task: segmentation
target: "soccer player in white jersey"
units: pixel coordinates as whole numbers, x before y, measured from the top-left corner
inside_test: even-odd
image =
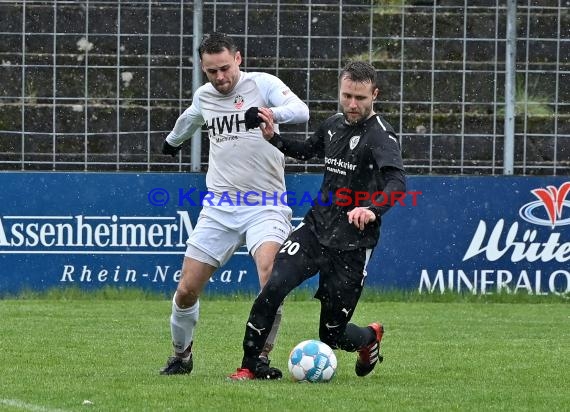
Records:
[[[191,106],[183,112],[164,142],[162,152],[175,156],[183,143],[205,124],[210,139],[209,160],[206,182],[210,198],[203,205],[196,225],[188,240],[182,267],[182,275],[172,301],[172,313],[170,319],[172,341],[174,352],[160,373],[166,375],[191,373],[193,366],[192,348],[194,332],[199,316],[199,295],[216,269],[225,264],[239,247],[245,244],[255,262],[261,288],[266,283],[271,273],[275,255],[291,230],[291,209],[279,200],[286,190],[284,176],[284,155],[276,148],[265,141],[264,131],[258,113],[258,108],[267,108],[274,123],[303,123],[309,120],[309,108],[278,78],[266,73],[254,72],[246,73],[239,70],[242,58],[232,38],[222,33],[213,33],[204,37],[199,49],[202,69],[209,81],[195,92]],[[280,319],[278,315],[260,358],[265,366],[263,374],[281,374],[278,369],[270,368],[267,356],[273,346]],[[249,192],[246,204],[240,196]]]

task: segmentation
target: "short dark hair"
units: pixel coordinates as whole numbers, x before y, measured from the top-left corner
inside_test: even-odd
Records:
[[[220,53],[227,49],[230,53],[235,54],[237,51],[237,47],[233,39],[229,36],[224,33],[217,32],[213,32],[204,36],[198,49],[200,58],[202,58],[203,53],[212,54]]]
[[[365,83],[371,82],[373,90],[377,87],[377,80],[376,69],[370,64],[363,61],[349,61],[344,67],[341,71],[339,77],[339,84],[342,79],[346,78],[354,82]]]

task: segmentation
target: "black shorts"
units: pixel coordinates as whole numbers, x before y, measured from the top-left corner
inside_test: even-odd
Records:
[[[346,326],[353,314],[361,294],[366,276],[365,269],[371,255],[372,249],[361,248],[347,251],[328,248],[320,244],[316,236],[308,226],[302,225],[292,232],[281,248],[275,259],[274,274],[281,280],[283,288],[291,289],[319,273],[319,286],[314,298],[321,300],[321,327],[327,324],[332,325]]]

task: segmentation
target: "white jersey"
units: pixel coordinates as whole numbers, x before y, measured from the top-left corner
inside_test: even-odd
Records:
[[[252,194],[247,198],[251,201],[257,197],[250,192],[281,195],[285,192],[284,167],[284,154],[264,139],[259,128],[246,130],[244,112],[251,107],[267,107],[272,110],[277,133],[279,123],[302,123],[308,121],[309,111],[307,107],[280,79],[267,73],[253,72],[249,73],[241,72],[240,78],[232,91],[226,95],[220,93],[209,83],[200,87],[194,95],[192,105],[182,113],[166,140],[173,146],[178,146],[188,139],[203,125],[207,126],[210,143],[209,154],[209,163],[206,179],[208,191],[214,194],[216,199],[229,196],[233,200],[248,192]]]

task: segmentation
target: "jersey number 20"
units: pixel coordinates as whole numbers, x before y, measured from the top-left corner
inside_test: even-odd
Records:
[[[300,247],[299,243],[295,242],[290,241],[292,240],[287,240],[283,245],[279,253],[287,253],[290,255],[295,255],[298,251]]]

